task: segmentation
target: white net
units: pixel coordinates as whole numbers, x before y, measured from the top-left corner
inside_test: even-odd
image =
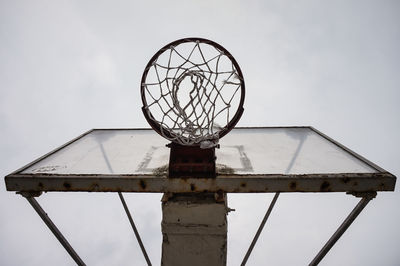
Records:
[[[164,49],[146,68],[142,85],[142,94],[144,105],[144,111],[148,113],[148,117],[158,125],[160,134],[174,142],[184,145],[199,145],[203,148],[215,146],[218,142],[220,132],[224,130],[236,113],[240,105],[243,83],[240,73],[233,63],[230,56],[220,49],[208,43],[195,41],[182,43]]]

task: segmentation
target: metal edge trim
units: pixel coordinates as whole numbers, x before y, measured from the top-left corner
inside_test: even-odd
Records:
[[[388,172],[381,173],[360,173],[326,174],[278,175],[280,174],[262,175],[244,175],[240,176],[224,175],[217,176],[217,178],[168,178],[165,176],[141,175],[42,175],[38,175],[20,174],[8,176],[14,180],[9,180],[10,184],[6,181],[7,191],[24,191],[24,189],[18,189],[18,183],[28,180],[41,185],[43,189],[38,188],[34,183],[30,185],[29,191],[75,191],[98,192],[118,191],[127,192],[163,192],[168,191],[168,187],[180,186],[187,192],[195,192],[190,190],[193,185],[203,187],[203,190],[208,190],[204,187],[233,186],[226,191],[229,192],[266,192],[354,192],[365,191],[365,187],[371,186],[371,181],[375,185],[367,191],[394,191],[395,187],[396,178]],[[257,185],[256,188],[249,188],[253,182],[261,182],[282,188],[277,190],[269,190],[263,189]],[[46,182],[55,183],[62,182],[52,189],[46,189]],[[332,190],[331,183],[335,187],[339,186],[342,190]],[[309,187],[311,180],[313,189],[305,189],[304,186]],[[147,188],[157,186],[158,188],[149,189]],[[112,183],[113,185],[108,188],[103,187],[108,186]],[[134,191],[132,187],[138,187]],[[320,185],[321,189],[317,189]],[[247,191],[251,189],[255,191]]]
[[[320,131],[314,128],[315,127],[310,127],[310,129],[332,143],[336,145],[345,151],[349,153],[353,156],[367,164],[371,167],[380,172],[390,173],[384,169],[378,166],[359,154],[355,152],[347,147],[331,138]],[[395,176],[391,174],[394,178]]]

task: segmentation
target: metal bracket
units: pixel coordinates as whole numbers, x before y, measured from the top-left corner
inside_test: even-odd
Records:
[[[214,192],[214,197],[216,202],[226,202],[226,193],[225,193],[221,190],[217,191],[215,194]]]
[[[30,197],[34,198],[32,197],[39,197],[42,193],[42,191],[29,192],[25,191],[20,191],[15,193],[18,194],[26,198]]]
[[[204,149],[200,148],[200,146],[184,146],[173,142],[166,146],[170,147],[169,170],[169,177],[172,178],[190,177],[209,178],[216,178],[216,167],[215,163],[216,159],[215,154],[215,147]]]
[[[377,196],[377,192],[375,191],[371,192],[348,192],[345,194],[349,194],[359,198],[369,198],[371,200]]]

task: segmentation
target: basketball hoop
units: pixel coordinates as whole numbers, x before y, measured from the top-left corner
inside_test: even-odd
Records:
[[[146,119],[154,130],[167,139],[177,144],[185,146],[199,146],[204,149],[214,147],[218,144],[218,140],[228,133],[236,124],[242,115],[245,92],[244,79],[238,63],[228,51],[220,45],[210,40],[199,38],[185,38],[173,42],[163,47],[151,58],[144,71],[141,83],[141,94],[143,105],[142,109]]]
[[[141,83],[142,110],[146,119],[157,134],[150,129],[93,129],[5,177],[6,188],[25,197],[62,245],[78,265],[86,265],[78,255],[35,198],[46,192],[58,191],[117,192],[147,264],[152,265],[122,192],[163,193],[161,231],[163,236],[161,265],[226,265],[227,245],[227,212],[231,210],[227,204],[226,193],[276,193],[267,210],[241,264],[245,265],[275,205],[280,193],[343,192],[362,198],[309,265],[317,265],[324,257],[367,205],[381,191],[395,191],[396,177],[315,129],[301,126],[233,128],[242,115],[245,92],[244,80],[239,66],[230,53],[218,44],[209,40],[197,38],[188,38],[175,41],[165,46],[153,56],[144,71]],[[158,134],[171,141],[168,145]],[[219,142],[232,129],[231,133]]]

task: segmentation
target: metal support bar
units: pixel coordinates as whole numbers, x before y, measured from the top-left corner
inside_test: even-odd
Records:
[[[152,265],[149,258],[147,254],[144,246],[141,239],[138,231],[135,225],[129,210],[127,205],[121,192],[118,192],[118,194],[122,203],[129,220],[135,235],[137,240],[139,244],[148,266],[150,266]]]
[[[369,202],[371,200],[376,196],[376,192],[372,192],[365,195],[363,197],[352,211],[340,226],[337,230],[327,242],[324,246],[312,261],[309,265],[312,266],[318,265],[319,263],[330,250],[338,240],[348,228],[361,212]]]
[[[266,221],[267,221],[272,210],[280,194],[281,193],[277,192],[274,197],[270,204],[270,205],[255,235],[251,244],[241,264],[241,266],[244,266],[246,263],[257,241],[259,236],[261,233],[265,225]]]
[[[65,238],[48,216],[46,212],[44,211],[36,200],[36,199],[29,195],[25,195],[21,193],[28,201],[38,214],[62,245],[65,249],[79,266],[84,266],[86,265]]]

